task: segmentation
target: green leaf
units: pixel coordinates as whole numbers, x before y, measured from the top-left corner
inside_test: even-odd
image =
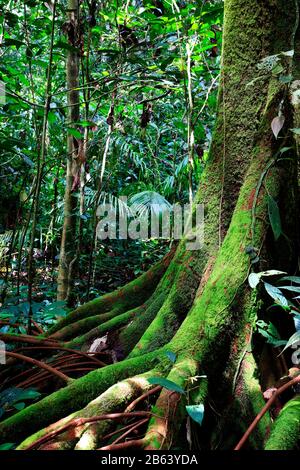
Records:
[[[148,381],[149,383],[155,385],[159,385],[171,391],[177,392],[182,394],[186,394],[185,393],[184,389],[175,383],[167,379],[159,377],[152,377],[148,379]]]
[[[290,83],[293,79],[293,76],[291,75],[288,75],[284,76],[280,76],[279,79],[280,82],[286,84],[286,83]]]
[[[67,133],[71,135],[77,139],[83,139],[83,136],[77,129],[73,128],[67,128]]]
[[[25,390],[19,389],[17,396],[17,401],[29,399],[35,399],[40,397],[41,395],[41,393],[33,389],[27,389]]]
[[[19,40],[10,38],[6,38],[5,41],[4,45],[7,46],[16,46],[17,50],[18,49],[23,45],[27,45],[24,42]]]
[[[5,444],[1,444],[0,447],[0,451],[5,451],[13,449],[15,447],[15,443],[3,443]]]
[[[284,307],[288,307],[288,303],[287,299],[283,296],[282,292],[276,287],[271,285],[271,284],[264,282],[264,285],[267,292],[274,300],[282,306]]]
[[[97,125],[97,123],[93,121],[81,120],[83,121],[81,121],[74,123],[74,124],[84,127],[96,127]]]
[[[176,354],[171,351],[166,351],[165,353],[168,358],[169,358],[171,362],[175,363],[177,355],[176,357]]]
[[[24,409],[26,405],[24,402],[19,402],[13,405],[15,409],[20,410]]]
[[[294,128],[290,129],[294,134],[299,135],[300,135],[300,128]]]
[[[258,274],[262,277],[269,276],[273,276],[282,274],[286,274],[287,273],[282,271],[276,270],[268,270],[266,271],[261,272]]]
[[[281,148],[279,152],[281,153],[279,154],[282,154],[292,149],[292,147],[285,147]]]
[[[281,340],[280,337],[278,330],[276,328],[271,322],[268,324],[262,320],[258,320],[256,323],[258,327],[258,332],[267,339],[267,343],[272,345],[276,347],[281,346],[286,344],[286,340]]]
[[[186,406],[186,410],[190,417],[196,422],[200,425],[201,425],[204,417],[204,405],[202,404],[198,404],[200,405],[190,405]]]
[[[280,289],[284,289],[290,291],[300,293],[300,287],[292,286],[280,286]]]
[[[286,276],[282,278],[281,277],[280,281],[289,281],[300,284],[300,277],[298,276]]]
[[[273,232],[276,242],[282,233],[282,231],[280,213],[278,206],[275,200],[270,196],[268,196],[268,208],[269,218]]]
[[[288,341],[285,347],[282,352],[282,353],[288,348],[299,342],[300,342],[300,331],[298,331],[292,335]]]
[[[56,49],[61,49],[73,52],[79,52],[79,49],[62,40],[61,40],[54,44],[53,48]]]
[[[57,309],[61,309],[61,308],[66,306],[66,301],[56,301],[46,306],[43,310],[44,312],[55,311]]]

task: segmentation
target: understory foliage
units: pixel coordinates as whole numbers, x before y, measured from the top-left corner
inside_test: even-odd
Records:
[[[299,4],[293,0],[200,0],[196,2],[147,0],[109,1],[77,0],[41,2],[1,0],[0,75],[6,94],[0,106],[0,225],[1,288],[0,325],[0,450],[77,450],[178,449],[182,450],[299,449],[300,429],[299,376],[300,307],[298,187],[300,70],[297,60],[300,51]],[[190,204],[190,220],[196,219],[198,204],[204,207],[205,239],[201,249],[190,249],[188,234],[178,241],[169,236],[154,239],[149,234],[138,239],[97,239],[98,205],[110,203],[132,221],[135,210],[140,217],[155,213],[159,219],[176,204]]]

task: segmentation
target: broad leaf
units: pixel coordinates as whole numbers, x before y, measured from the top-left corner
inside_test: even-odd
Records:
[[[176,354],[171,351],[166,351],[165,353],[168,358],[169,358],[171,362],[175,363],[176,359]]]
[[[185,390],[181,387],[175,383],[167,379],[159,377],[152,377],[148,379],[148,381],[149,383],[155,385],[159,385],[171,391],[177,392],[181,394],[185,394]]]
[[[300,287],[292,286],[280,286],[280,289],[284,289],[289,291],[294,292],[300,293]]]
[[[273,119],[271,125],[272,130],[275,137],[277,139],[279,133],[283,127],[285,121],[285,117],[282,115],[280,116],[278,116]]]
[[[190,405],[186,406],[186,408],[187,412],[192,419],[200,425],[201,425],[204,417],[204,405],[202,404],[198,404],[200,405]]]
[[[290,129],[294,134],[299,135],[300,135],[300,128],[294,128]]]
[[[298,276],[286,276],[282,278],[279,280],[284,281],[289,281],[293,282],[298,283],[300,284],[300,277]]]
[[[68,134],[69,134],[76,138],[77,139],[83,139],[83,135],[78,130],[74,128],[70,128],[70,126],[67,130]]]
[[[285,347],[282,352],[282,353],[288,348],[294,345],[299,342],[300,342],[300,331],[298,331],[292,335],[288,341]]]
[[[287,299],[283,296],[282,292],[276,287],[271,285],[271,284],[264,282],[264,285],[267,292],[274,300],[282,306],[284,307],[288,307],[288,303]]]
[[[20,410],[24,409],[26,405],[24,402],[20,402],[16,403],[13,405],[15,409]]]
[[[0,447],[0,451],[5,451],[9,450],[14,449],[14,448],[16,444],[12,443],[3,443],[5,444],[1,444]]]
[[[248,278],[248,281],[251,288],[256,288],[256,287],[259,283],[262,277],[273,276],[282,274],[286,274],[287,273],[277,270],[269,270],[265,271],[257,273],[251,273]]]
[[[275,200],[270,196],[268,196],[268,210],[270,223],[271,225],[275,240],[277,241],[280,236],[282,233],[282,228],[281,223],[280,212],[277,204]]]
[[[251,273],[248,278],[248,281],[251,288],[256,288],[260,281],[260,276],[256,273]]]

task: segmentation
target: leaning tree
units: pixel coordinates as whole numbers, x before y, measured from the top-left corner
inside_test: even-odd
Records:
[[[109,448],[169,449],[173,446],[185,420],[187,404],[205,404],[205,416],[201,429],[196,431],[200,448],[232,448],[264,405],[262,389],[274,384],[282,374],[282,363],[268,346],[262,345],[253,332],[257,318],[263,313],[258,292],[250,289],[247,280],[250,270],[274,269],[294,272],[297,264],[298,220],[298,196],[297,165],[299,137],[290,130],[299,127],[300,82],[298,57],[300,42],[298,0],[225,0],[225,8],[222,63],[217,119],[208,162],[195,199],[205,207],[205,245],[200,251],[188,251],[184,240],[156,266],[123,288],[80,306],[49,331],[46,343],[84,349],[95,339],[107,334],[118,360],[67,384],[62,388],[0,423],[1,442],[20,442],[18,449],[98,449],[103,437],[114,431],[117,417],[130,412],[139,403],[137,415],[144,424],[143,437],[114,445]],[[268,411],[248,439],[249,448],[291,449],[298,445],[300,431],[300,396],[293,398],[293,407],[284,407],[274,423]],[[280,210],[283,235],[275,241],[268,212],[270,198],[277,203]],[[166,378],[177,385],[178,389],[158,388],[147,380],[153,376]],[[153,408],[143,411],[142,397],[147,397]],[[14,340],[6,334],[6,341]]]

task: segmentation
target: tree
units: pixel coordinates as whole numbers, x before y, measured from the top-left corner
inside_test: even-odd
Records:
[[[74,181],[79,178],[81,163],[82,142],[78,140],[72,133],[68,133],[67,142],[67,158],[66,181],[64,203],[64,219],[59,262],[58,285],[58,292],[57,296],[58,300],[70,300],[72,292],[73,278],[73,274],[76,263],[77,256],[76,249],[76,229],[77,231],[76,214],[77,200],[74,191]],[[79,5],[78,0],[68,0],[67,21],[64,26],[70,48],[68,54],[66,70],[67,79],[69,124],[71,128],[79,121],[79,72],[80,23],[79,22]]]
[[[150,449],[171,448],[185,417],[185,404],[204,404],[206,413],[200,438],[202,448],[211,448],[221,441],[223,448],[231,448],[264,405],[258,376],[265,366],[259,344],[252,353],[249,348],[253,328],[259,312],[259,300],[246,283],[250,270],[261,271],[271,268],[291,272],[295,269],[298,237],[297,205],[298,201],[297,160],[297,135],[289,130],[298,128],[298,81],[297,58],[299,12],[298,3],[291,0],[226,0],[222,60],[222,74],[219,95],[217,120],[209,159],[194,202],[205,204],[205,247],[200,251],[187,251],[184,239],[166,259],[136,280],[119,290],[92,301],[76,309],[49,331],[51,340],[67,341],[67,346],[84,345],[92,338],[114,331],[112,348],[119,351],[120,361],[92,372],[22,411],[0,424],[1,441],[27,438],[18,448],[24,449],[31,445],[46,449],[94,449],[99,447],[102,437],[111,431],[113,420],[104,420],[103,414],[124,412],[130,402],[152,390],[151,377],[167,378],[173,384],[155,381],[166,386],[160,391],[143,439],[112,445],[109,449],[136,447]],[[250,448],[293,449],[299,440],[299,418],[285,408],[275,422],[268,440],[267,431],[272,422],[266,413],[250,437]],[[274,230],[279,224],[278,214],[272,215],[270,204],[280,208],[282,235]],[[102,416],[98,422],[81,421],[74,426],[74,418],[90,418]],[[299,397],[293,403],[299,417]],[[276,379],[278,362],[274,358]]]

